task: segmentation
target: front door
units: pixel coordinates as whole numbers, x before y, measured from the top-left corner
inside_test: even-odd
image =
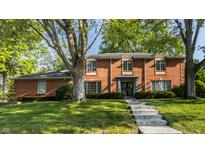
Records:
[[[133,96],[133,89],[134,85],[133,87],[133,82],[121,82],[121,90],[125,95],[126,96]]]

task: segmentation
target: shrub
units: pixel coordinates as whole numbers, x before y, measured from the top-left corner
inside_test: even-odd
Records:
[[[183,97],[184,95],[184,85],[183,84],[179,86],[175,86],[172,88],[172,92],[174,92],[175,93],[177,97]]]
[[[86,94],[86,98],[91,99],[98,99],[99,98],[99,94]]]
[[[0,98],[2,102],[11,103],[15,103],[16,101],[16,94],[12,92],[7,92],[9,93],[2,93],[0,96]]]
[[[204,70],[200,70],[198,71],[197,71],[196,75],[195,80],[199,80],[203,82],[205,82],[205,71]]]
[[[135,93],[135,98],[139,99],[144,98],[145,99],[154,98],[155,96],[155,92],[153,92],[147,91],[149,92],[144,93],[146,92],[139,92]]]
[[[144,93],[146,92],[138,92],[135,94],[135,98],[139,99],[143,99],[158,98],[171,98],[176,97],[175,93],[174,93],[170,91],[165,91],[153,92],[147,91],[149,92]]]
[[[123,99],[125,95],[123,94],[125,93],[119,92],[112,92],[108,93],[100,94],[98,98],[101,99]]]
[[[57,89],[56,94],[57,99],[60,100],[66,99],[71,97],[72,96],[73,88],[73,84],[69,83],[69,84],[64,85]]]
[[[154,98],[172,98],[176,97],[175,93],[170,91],[158,91],[160,92],[156,92],[156,94]]]
[[[18,99],[16,100],[21,101],[55,101],[58,99],[54,96],[20,96],[16,98]]]
[[[197,80],[195,81],[196,89],[196,95],[200,97],[205,97],[205,83],[203,81]]]

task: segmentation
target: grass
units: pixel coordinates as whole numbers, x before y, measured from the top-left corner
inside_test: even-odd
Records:
[[[75,134],[73,133],[82,134],[92,134],[101,133],[124,134],[128,134],[137,133],[137,128],[124,100],[89,100],[86,102],[79,103],[57,102],[44,102],[28,103],[16,105],[6,106],[0,106],[0,133],[15,134],[55,134],[53,133],[62,134]]]
[[[162,116],[163,114],[163,118],[167,120],[168,121],[168,125],[179,130],[184,132],[185,133],[204,134],[205,132],[205,99],[187,100],[176,98],[172,98],[174,99],[153,99],[143,100],[149,104],[156,106],[156,107]]]

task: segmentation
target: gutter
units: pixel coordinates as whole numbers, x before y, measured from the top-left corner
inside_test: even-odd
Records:
[[[110,73],[109,78],[109,83],[110,81],[109,86],[110,84],[109,88],[109,92],[112,92],[112,59],[110,59],[109,62],[109,75]]]

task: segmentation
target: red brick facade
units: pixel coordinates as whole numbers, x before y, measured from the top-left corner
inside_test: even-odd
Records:
[[[117,86],[118,88],[117,78],[120,77],[127,77],[125,76],[133,77],[137,77],[137,83],[136,87],[137,91],[140,91],[146,89],[146,91],[150,91],[151,89],[152,81],[155,80],[170,80],[171,82],[171,87],[176,86],[177,86],[184,83],[184,58],[170,58],[164,59],[166,64],[166,68],[164,74],[156,74],[155,69],[155,59],[146,59],[146,60],[142,58],[141,59],[135,58],[136,59],[132,59],[133,63],[133,67],[132,72],[128,75],[123,74],[122,69],[122,63],[123,59],[96,59],[97,67],[96,71],[96,75],[86,75],[86,71],[85,73],[84,80],[87,81],[101,81],[102,91],[102,93],[109,92],[110,88],[111,88],[111,92],[115,92],[118,91]],[[111,70],[110,67],[110,63],[111,65]],[[111,82],[110,80],[111,77]],[[111,83],[111,87],[110,86]]]
[[[69,80],[67,79],[45,79],[46,81],[46,93],[44,94],[38,94],[38,80],[36,79],[29,79],[25,80],[15,80],[15,92],[17,95],[18,96],[42,96],[40,95],[49,96],[55,96],[55,93],[58,88],[63,85],[69,82]]]
[[[149,91],[152,89],[152,81],[160,81],[167,80],[171,81],[171,87],[180,85],[184,83],[184,58],[164,58],[165,64],[165,70],[161,73],[156,72],[156,58],[131,58],[132,62],[132,70],[128,72],[124,72],[122,68],[123,66],[123,62],[126,58],[104,58],[99,59],[95,58],[89,60],[92,60],[96,61],[96,70],[94,73],[86,72],[87,69],[85,69],[84,82],[96,81],[100,81],[100,91],[103,93],[110,92],[114,92],[121,91],[122,86],[122,82],[132,82],[133,91],[132,96],[136,91],[140,91],[144,90]],[[15,91],[18,96],[37,96],[43,94],[38,94],[38,79],[24,79],[22,80],[15,80]],[[46,79],[46,91],[45,96],[54,96],[57,89],[64,84],[68,83],[71,79]],[[89,86],[92,88],[93,85]]]

